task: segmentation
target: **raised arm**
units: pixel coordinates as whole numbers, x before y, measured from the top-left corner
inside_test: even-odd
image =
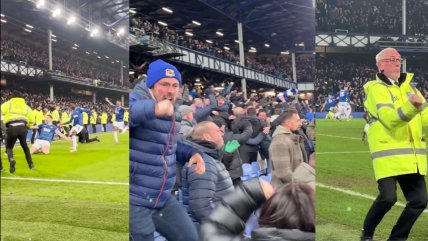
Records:
[[[105,99],[108,104],[112,106],[115,106],[108,98],[107,96]]]

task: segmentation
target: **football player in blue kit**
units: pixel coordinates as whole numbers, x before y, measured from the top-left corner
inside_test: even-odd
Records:
[[[52,140],[55,134],[71,143],[71,138],[66,136],[62,133],[60,131],[57,126],[53,124],[53,119],[51,115],[47,115],[46,118],[46,122],[47,123],[36,126],[30,128],[34,129],[38,129],[39,133],[38,137],[35,142],[31,147],[30,152],[32,154],[38,153],[49,154],[50,152],[50,143]]]
[[[117,100],[115,106],[106,96],[105,100],[112,106],[115,107],[115,111],[114,109],[115,115],[115,119],[113,123],[113,131],[114,139],[116,143],[119,143],[118,136],[118,135],[119,130],[122,134],[126,132],[127,128],[124,123],[124,118],[125,110],[129,109],[124,107],[123,108],[121,101]]]
[[[70,132],[72,143],[70,150],[70,152],[76,152],[77,150],[77,136],[83,129],[84,128],[83,123],[83,114],[81,113],[85,112],[88,113],[88,117],[92,115],[90,110],[86,108],[78,107],[74,104],[71,104],[71,109],[74,109],[71,114],[71,116],[70,120],[62,124],[66,125],[70,123],[73,123],[73,127],[71,128]]]

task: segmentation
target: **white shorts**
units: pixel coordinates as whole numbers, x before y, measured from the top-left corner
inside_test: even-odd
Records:
[[[117,127],[118,129],[123,130],[125,126],[123,120],[122,122],[118,122],[114,121],[113,123],[113,127]]]
[[[347,102],[339,102],[338,106],[339,110],[343,109],[345,111],[349,108],[351,108],[349,103]]]
[[[70,131],[70,133],[73,133],[73,131],[77,133],[75,134],[78,134],[82,131],[84,127],[80,125],[76,125],[72,127]]]
[[[33,145],[33,147],[37,148],[35,149],[40,149],[44,147],[45,146],[51,147],[50,146],[50,142],[45,140],[37,139]]]

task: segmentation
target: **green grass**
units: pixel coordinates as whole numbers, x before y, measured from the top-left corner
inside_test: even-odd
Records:
[[[26,240],[55,241],[62,240],[79,241],[118,240],[129,240],[128,230],[129,190],[128,185],[105,185],[97,184],[30,181],[1,179],[1,241]],[[96,142],[85,144],[79,144],[77,153],[69,153],[69,143],[61,140],[52,142],[50,155],[37,154],[32,156],[36,167],[34,170],[30,170],[27,165],[21,148],[18,143],[14,150],[17,162],[15,174],[8,173],[9,164],[2,151],[1,156],[6,171],[1,173],[1,177],[35,178],[77,180],[128,183],[129,173],[129,141],[128,134],[119,135],[120,144],[114,144],[113,133],[99,134],[101,142]]]
[[[316,149],[317,155],[317,183],[321,183],[327,185],[349,190],[373,196],[377,196],[378,192],[368,148],[368,144],[361,141],[362,132],[365,122],[361,119],[355,119],[348,122],[342,122],[334,120],[317,120],[317,145]],[[373,201],[362,197],[353,196],[345,193],[320,187],[317,187],[317,207],[316,211],[317,225],[317,241],[342,241],[359,240],[359,237],[364,219]],[[386,215],[376,230],[375,236],[375,240],[386,240],[391,230],[402,211],[403,207],[395,206]],[[427,241],[428,214],[423,212],[415,224],[410,235],[409,241]],[[398,184],[397,186],[398,202],[406,203]],[[356,152],[354,153],[327,153],[329,152]],[[325,135],[341,136],[346,138],[333,137]]]

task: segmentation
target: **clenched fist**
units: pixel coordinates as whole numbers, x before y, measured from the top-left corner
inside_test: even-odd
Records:
[[[157,117],[166,116],[172,116],[174,112],[174,107],[171,101],[166,99],[159,102],[155,105],[155,114]]]
[[[423,101],[421,97],[415,94],[413,94],[409,96],[409,101],[417,108],[418,108],[422,105]]]

